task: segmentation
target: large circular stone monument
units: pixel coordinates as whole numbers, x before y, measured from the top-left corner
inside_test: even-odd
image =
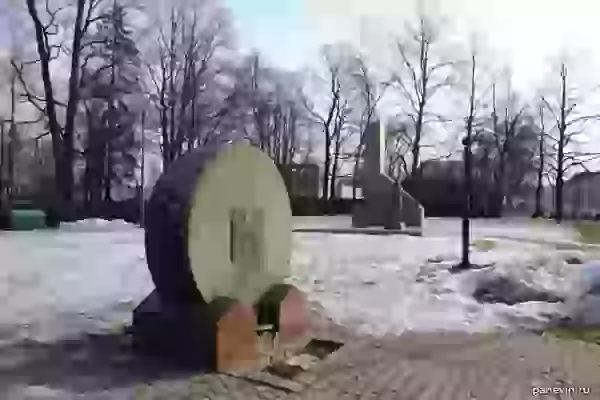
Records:
[[[146,209],[146,249],[148,265],[157,291],[162,301],[170,303],[183,303],[200,299],[209,302],[218,297],[228,297],[246,301],[254,301],[271,285],[279,282],[288,275],[291,250],[291,212],[288,195],[281,175],[271,159],[257,148],[243,142],[233,143],[222,143],[189,152],[170,166],[158,180]]]
[[[156,289],[133,312],[134,347],[150,355],[169,358],[178,363],[221,371],[242,368],[258,368],[266,360],[274,360],[273,354],[284,354],[304,341],[306,315],[303,295],[294,287],[283,284],[283,279],[288,276],[291,251],[291,211],[288,194],[279,170],[265,153],[245,142],[221,143],[191,151],[171,164],[158,180],[145,210],[145,239],[147,262]],[[263,358],[262,341],[266,331],[278,338],[269,356]]]

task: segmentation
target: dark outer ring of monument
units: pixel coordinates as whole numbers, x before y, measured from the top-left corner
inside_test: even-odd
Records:
[[[192,197],[200,185],[203,172],[216,158],[219,154],[231,146],[232,142],[218,142],[208,146],[192,150],[176,160],[164,171],[157,181],[150,198],[145,208],[145,244],[147,264],[158,295],[163,302],[174,304],[187,304],[196,302],[205,303],[195,281],[190,262],[187,243],[188,229],[187,225]]]

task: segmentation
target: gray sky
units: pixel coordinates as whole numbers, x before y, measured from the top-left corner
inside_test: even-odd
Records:
[[[580,73],[599,80],[598,66],[600,62],[600,49],[597,44],[597,39],[600,35],[600,26],[597,17],[600,6],[596,0],[492,0],[425,0],[420,2],[427,13],[448,19],[452,24],[457,38],[466,43],[475,32],[500,63],[506,62],[513,68],[515,86],[525,90],[532,89],[541,83],[542,76],[549,68],[548,60],[557,57],[563,47],[569,47],[568,52],[578,58]],[[308,18],[313,21],[312,25],[323,31],[322,37],[345,37],[357,42],[361,42],[361,19],[369,18],[382,30],[397,32],[402,29],[405,21],[416,18],[417,12],[415,0],[305,0]]]
[[[317,49],[321,43],[346,39],[358,44],[368,43],[372,54],[382,55],[389,50],[377,46],[383,46],[382,39],[402,30],[407,20],[416,20],[418,4],[427,14],[444,18],[451,23],[455,39],[465,45],[474,33],[485,43],[486,52],[491,54],[499,66],[507,64],[512,68],[515,87],[530,92],[541,85],[548,74],[550,65],[549,60],[557,58],[563,49],[568,49],[567,53],[578,60],[577,67],[580,80],[600,82],[600,48],[596,43],[596,38],[600,37],[600,27],[597,17],[600,6],[596,0],[467,0],[224,0],[232,9],[241,32],[242,43],[248,46],[258,46],[275,64],[293,68],[315,63],[317,59]],[[365,35],[364,20],[370,20],[371,34]]]
[[[223,0],[232,10],[242,46],[259,48],[275,65],[294,69],[317,64],[319,46],[325,43],[346,40],[367,48],[374,61],[386,68],[386,56],[391,53],[385,40],[403,31],[407,21],[416,22],[420,5],[427,14],[446,19],[451,25],[452,40],[465,46],[474,34],[484,43],[486,58],[498,68],[509,65],[513,72],[513,85],[528,97],[541,87],[547,87],[550,80],[557,94],[559,88],[557,72],[550,74],[551,60],[557,58],[566,48],[578,67],[571,70],[571,79],[589,87],[600,84],[600,47],[595,43],[600,34],[600,24],[597,20],[600,8],[596,0],[463,0]],[[8,0],[0,0],[0,49],[8,49],[11,35],[8,16]],[[594,103],[590,109],[596,112],[600,107],[600,97]],[[596,144],[592,150],[600,150],[600,140],[589,140]]]
[[[10,34],[8,16],[8,9],[7,0],[0,0],[0,50],[4,50],[7,49],[10,43]]]
[[[391,52],[388,41],[393,34],[403,33],[407,21],[416,22],[421,8],[427,15],[446,20],[449,26],[450,39],[465,50],[474,35],[482,45],[485,62],[497,71],[507,66],[512,70],[512,86],[523,94],[526,101],[535,97],[540,89],[547,89],[557,96],[560,87],[558,69],[551,70],[564,52],[571,61],[569,69],[570,84],[576,87],[589,89],[600,84],[600,47],[596,42],[600,34],[600,24],[597,19],[600,9],[598,0],[460,0],[253,0],[225,0],[232,9],[241,34],[242,44],[248,47],[256,46],[276,65],[289,68],[300,68],[318,63],[318,48],[321,44],[347,40],[366,49],[376,66],[387,69]],[[590,144],[586,151],[600,151],[599,126],[590,126],[587,131]],[[588,96],[581,111],[585,113],[597,113],[600,108],[600,96]]]
[[[596,21],[600,6],[596,0],[477,0],[230,0],[223,0],[232,9],[243,45],[259,47],[275,64],[290,68],[299,68],[307,64],[314,64],[318,58],[317,50],[320,44],[347,38],[358,45],[368,43],[370,53],[383,55],[388,49],[377,50],[377,42],[391,33],[400,32],[407,20],[415,20],[418,3],[429,13],[446,18],[453,24],[455,38],[466,43],[473,32],[477,33],[500,64],[508,63],[513,68],[515,86],[528,90],[539,86],[549,66],[548,59],[557,56],[565,46],[569,46],[569,53],[576,55],[580,77],[600,83],[600,47],[595,43],[600,34],[600,24]],[[7,18],[7,0],[0,0],[0,48],[7,48],[10,40],[9,22]],[[365,35],[364,20],[370,20],[371,34]]]

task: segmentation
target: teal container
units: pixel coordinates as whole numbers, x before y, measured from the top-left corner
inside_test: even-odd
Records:
[[[21,210],[11,210],[11,230],[20,231],[25,231],[39,229],[46,229],[48,228],[46,223],[47,217],[45,212],[41,210],[36,209],[32,209],[28,210],[25,209]]]

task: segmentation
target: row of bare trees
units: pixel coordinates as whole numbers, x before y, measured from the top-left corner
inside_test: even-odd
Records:
[[[148,158],[148,143],[155,143],[164,168],[191,149],[205,146],[216,140],[247,139],[272,157],[276,163],[315,162],[322,163],[322,198],[338,198],[338,179],[350,179],[354,199],[361,184],[359,170],[365,143],[365,128],[381,114],[389,116],[388,171],[398,183],[407,177],[418,178],[423,160],[451,158],[460,147],[459,137],[470,129],[473,137],[473,165],[475,178],[494,183],[495,196],[510,205],[513,195],[534,187],[538,214],[542,211],[542,189],[550,183],[556,186],[556,216],[562,218],[562,187],[569,170],[586,166],[597,155],[579,149],[575,140],[596,117],[577,113],[577,101],[569,97],[565,62],[561,66],[556,92],[525,102],[510,85],[510,73],[500,78],[489,68],[480,67],[481,55],[475,52],[467,57],[447,53],[442,26],[422,17],[393,43],[394,64],[381,69],[366,52],[346,43],[323,46],[322,69],[296,72],[271,67],[258,52],[243,55],[236,47],[231,14],[216,0],[147,4],[143,8],[128,0],[75,0],[73,5],[49,0],[26,0],[24,9],[14,17],[23,20],[23,37],[35,39],[31,48],[25,39],[11,62],[15,79],[12,91],[16,99],[33,109],[43,122],[31,139],[51,144],[56,189],[63,211],[72,209],[78,198],[90,209],[119,197],[117,187],[133,195],[139,190],[141,158]],[[449,99],[460,99],[459,107]]]
[[[307,126],[298,80],[293,74],[263,65],[259,54],[241,55],[233,45],[233,29],[230,15],[218,2],[210,0],[190,3],[176,2],[169,5],[167,11],[149,4],[142,8],[126,0],[77,0],[74,5],[40,0],[30,0],[16,14],[28,29],[23,33],[36,40],[34,48],[15,48],[11,62],[17,85],[12,87],[11,94],[37,112],[43,122],[32,140],[44,140],[52,146],[56,189],[63,212],[72,209],[79,198],[90,209],[96,209],[102,202],[114,200],[123,187],[134,195],[139,178],[141,143],[158,143],[164,168],[188,150],[208,144],[212,141],[246,138],[267,152],[279,163],[290,163],[304,150],[298,146]]]

